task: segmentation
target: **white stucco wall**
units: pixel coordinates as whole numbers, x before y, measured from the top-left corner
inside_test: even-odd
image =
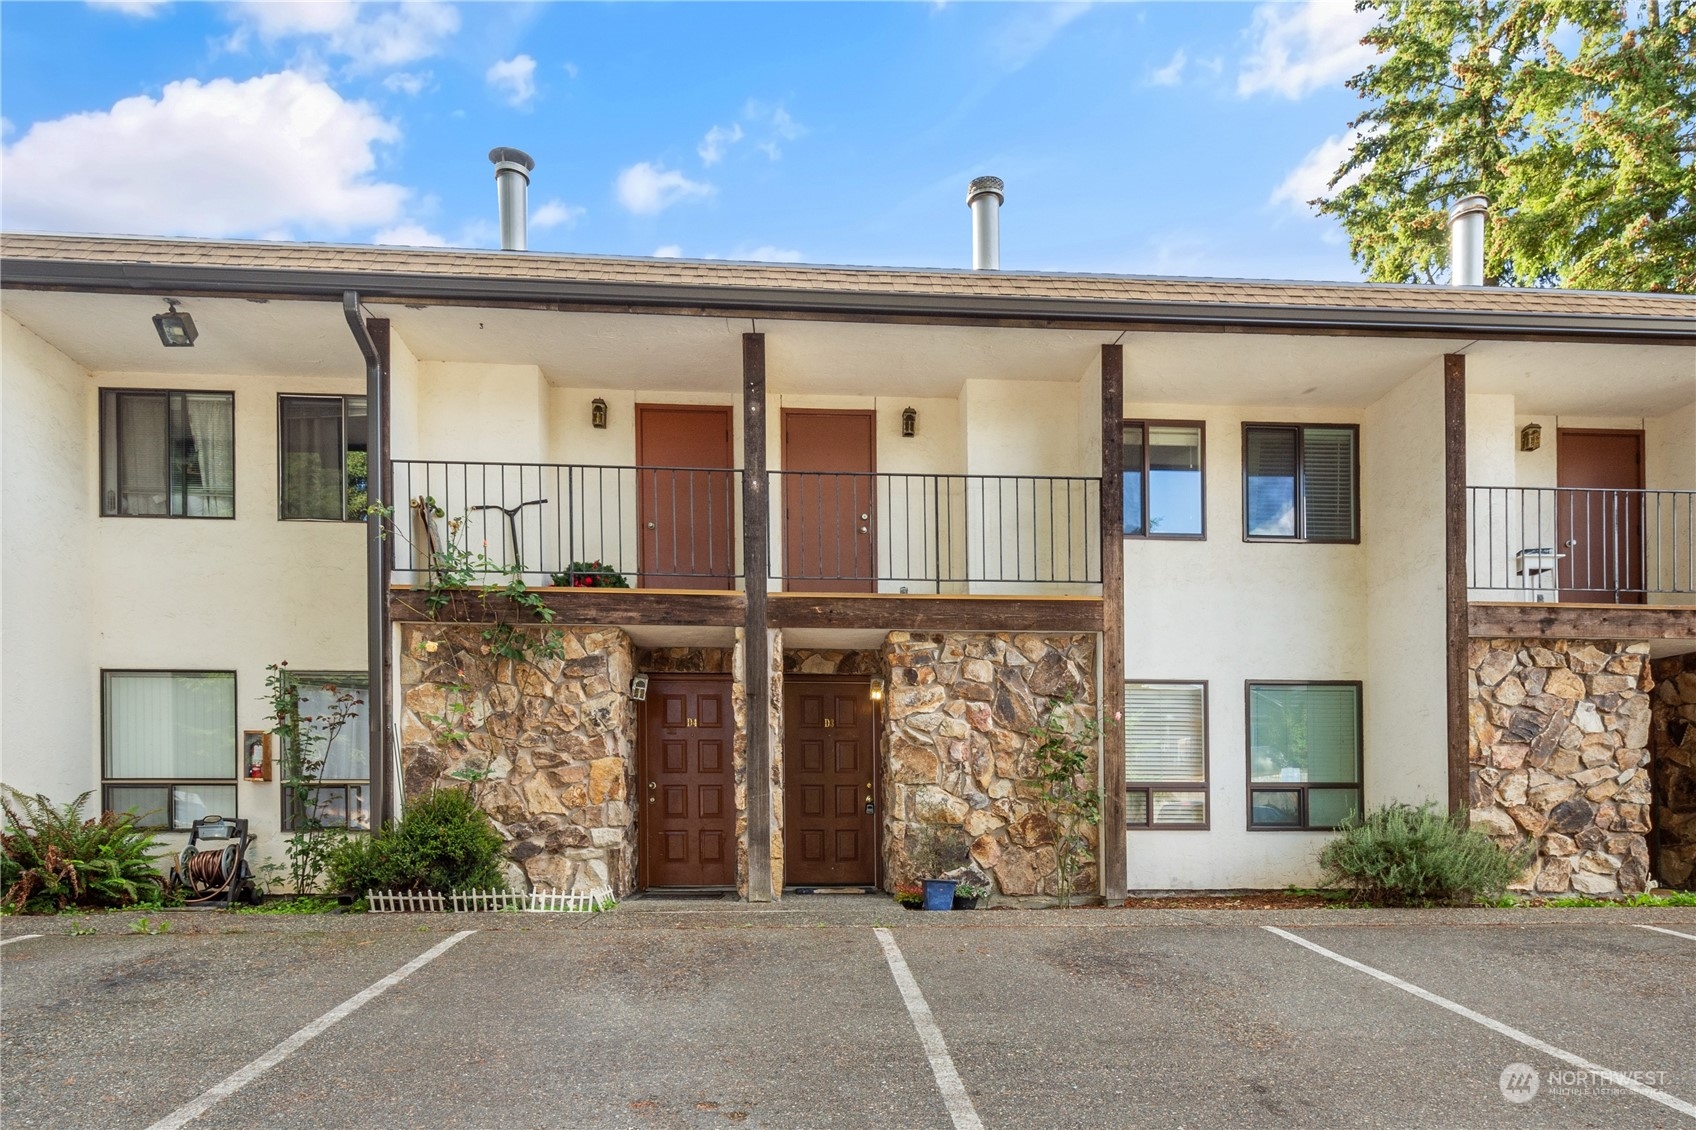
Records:
[[[1128,882],[1131,889],[1240,888],[1280,887],[1315,879],[1314,858],[1327,833],[1247,830],[1246,682],[1250,680],[1368,680],[1367,545],[1247,543],[1243,539],[1241,424],[1245,421],[1361,424],[1361,411],[1127,403],[1126,418],[1203,420],[1206,428],[1206,541],[1129,538],[1125,543],[1126,680],[1206,680],[1209,688],[1209,794],[1212,827],[1205,831],[1128,831]],[[1370,489],[1363,485],[1363,533],[1384,520]],[[1366,783],[1370,791],[1378,769],[1370,737],[1366,749]],[[1363,453],[1379,440],[1371,427],[1362,429]],[[1374,716],[1369,699],[1364,713],[1370,736]]]
[[[1529,600],[1533,595],[1518,572],[1515,554],[1526,546],[1517,503],[1520,497],[1516,490],[1518,433],[1515,415],[1515,398],[1509,394],[1468,394],[1466,398],[1466,480],[1469,487],[1486,488],[1468,492],[1469,579],[1481,583],[1471,593],[1473,599],[1494,601]]]
[[[96,764],[89,754],[98,744],[98,685],[92,651],[94,623],[90,599],[91,540],[97,491],[83,424],[93,385],[86,371],[8,316],[0,315],[0,475],[5,485],[0,494],[0,780],[29,794],[42,793],[63,802],[98,784]]]

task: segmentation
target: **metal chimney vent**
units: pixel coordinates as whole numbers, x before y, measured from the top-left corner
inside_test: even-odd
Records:
[[[1449,214],[1451,286],[1481,286],[1485,284],[1484,267],[1484,240],[1485,222],[1489,201],[1485,196],[1475,194],[1460,199],[1451,206]]]
[[[527,249],[527,191],[530,173],[534,168],[534,161],[524,151],[508,147],[496,147],[489,152],[489,160],[495,165],[501,244],[503,250],[523,251]]]
[[[968,186],[967,202],[972,214],[972,266],[974,270],[999,270],[999,209],[1004,199],[1004,183],[999,177],[983,176],[972,180]]]

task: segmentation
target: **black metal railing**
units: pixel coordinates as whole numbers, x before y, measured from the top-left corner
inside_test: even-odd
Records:
[[[671,467],[397,460],[393,462],[397,532],[394,563],[397,581],[426,582],[429,574],[453,563],[485,575],[515,568],[532,587],[553,583],[604,587],[619,582],[640,587],[732,588],[741,570],[739,539],[741,478],[740,470]]]
[[[1469,486],[1468,490],[1469,584],[1471,590],[1571,602],[1612,602],[1655,594],[1696,594],[1696,491]]]
[[[986,591],[985,585],[1091,585],[1100,583],[1100,479],[1084,477],[773,471],[770,479],[774,511],[770,531],[771,560],[787,591],[911,590],[935,592]]]

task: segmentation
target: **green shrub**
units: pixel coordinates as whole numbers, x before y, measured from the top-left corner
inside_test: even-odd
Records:
[[[1416,807],[1396,803],[1347,821],[1318,857],[1328,885],[1349,888],[1356,902],[1390,906],[1454,905],[1501,898],[1506,886],[1530,864],[1534,848],[1528,844],[1514,852],[1502,849],[1481,831],[1467,827],[1465,813],[1450,817],[1439,814],[1431,803]]]
[[[57,805],[44,795],[31,796],[1,785],[0,806],[4,814],[0,876],[6,906],[16,913],[55,913],[69,906],[94,907],[124,907],[140,903],[157,904],[163,899],[163,882],[155,864],[156,840],[152,832],[135,828],[132,814],[105,812],[94,818],[83,818],[82,810],[92,794],[87,791],[68,804]]]
[[[502,838],[467,791],[455,789],[439,789],[412,803],[398,823],[392,823],[369,836],[349,838],[332,852],[325,871],[332,889],[358,896],[371,889],[405,891],[425,890],[444,891],[469,889],[504,890]]]

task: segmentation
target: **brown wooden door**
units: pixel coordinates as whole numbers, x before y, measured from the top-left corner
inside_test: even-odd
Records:
[[[784,686],[784,719],[785,781],[784,798],[786,882],[796,885],[874,885],[877,881],[878,845],[876,812],[878,745],[877,722],[867,679],[788,676]]]
[[[787,409],[783,410],[783,464],[785,584],[786,591],[843,592],[874,592],[877,586],[875,480],[875,411]]]
[[[1557,484],[1563,488],[1583,488],[1557,491],[1557,529],[1563,558],[1558,564],[1561,602],[1638,603],[1644,602],[1643,475],[1643,435],[1640,431],[1561,429],[1557,435]]]
[[[731,753],[733,730],[729,676],[656,676],[652,676],[643,714],[643,771],[640,782],[642,867],[647,887],[735,886],[736,813]]]
[[[637,404],[636,413],[639,510],[641,587],[727,589],[733,587],[734,545],[732,410],[729,406]]]

